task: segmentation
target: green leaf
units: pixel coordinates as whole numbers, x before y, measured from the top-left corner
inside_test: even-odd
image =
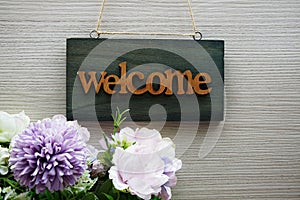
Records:
[[[54,195],[54,199],[61,199],[60,195],[60,191],[56,192],[55,192],[51,195]]]
[[[45,196],[42,194],[41,194],[38,196],[42,199],[44,199],[46,196],[48,200],[54,200],[55,199],[49,190],[47,189],[45,192]]]
[[[95,190],[95,196],[96,194],[98,198],[101,199],[101,196],[103,199],[103,193],[109,193],[111,191],[113,186],[111,181],[112,180],[108,179],[106,181],[101,184],[100,185],[98,181],[98,184]]]
[[[101,193],[109,200],[113,200],[115,199],[111,196],[105,193]]]
[[[112,114],[112,117],[114,121],[114,127],[113,134],[115,134],[117,130],[122,123],[126,118],[127,117],[123,117],[124,114],[130,110],[128,109],[125,110],[121,113],[120,111],[118,107],[117,106],[116,112],[114,117]]]
[[[83,200],[99,200],[99,198],[93,193],[90,192],[86,194],[82,199]]]
[[[152,196],[151,200],[163,200],[161,198],[154,196]]]
[[[107,147],[109,148],[110,145],[107,138],[106,134],[103,132],[102,135],[105,141]]]

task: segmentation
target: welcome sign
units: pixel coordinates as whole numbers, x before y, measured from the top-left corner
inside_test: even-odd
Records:
[[[223,120],[224,100],[224,41],[165,40],[100,39],[99,39],[67,39],[67,117],[71,120],[103,121],[112,119],[110,115],[117,107],[121,110],[130,109],[130,114],[129,118],[135,121],[165,120],[174,121],[191,120],[196,121]]]

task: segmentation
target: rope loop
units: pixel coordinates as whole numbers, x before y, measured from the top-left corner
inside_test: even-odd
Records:
[[[90,32],[90,38],[98,39],[100,37],[100,33],[99,33],[95,30],[94,30]]]
[[[200,41],[202,38],[202,33],[198,31],[194,33],[196,34],[193,36],[192,36],[195,41]]]

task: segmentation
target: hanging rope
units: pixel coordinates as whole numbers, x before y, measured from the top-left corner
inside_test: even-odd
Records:
[[[102,3],[99,15],[98,22],[96,28],[96,29],[97,34],[100,27],[102,19],[104,9],[105,3],[106,0],[103,0]]]
[[[116,35],[148,35],[167,36],[191,36],[195,39],[193,40],[201,40],[202,38],[202,34],[198,31],[197,30],[193,14],[190,0],[187,0],[188,5],[189,9],[189,13],[191,18],[193,29],[193,33],[188,34],[190,33],[185,34],[181,33],[171,33],[151,32],[117,32],[103,31],[99,31],[101,25],[104,9],[106,0],[102,0],[102,3],[99,15],[98,21],[96,27],[97,28],[90,33],[90,37],[95,38],[99,38],[101,34]]]
[[[189,11],[191,19],[194,32],[195,34],[197,31],[194,18],[191,5],[190,0],[187,0],[189,8]]]

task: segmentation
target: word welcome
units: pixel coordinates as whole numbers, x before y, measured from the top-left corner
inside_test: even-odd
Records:
[[[147,92],[153,95],[159,95],[164,93],[166,95],[173,95],[175,91],[177,95],[189,94],[193,94],[206,95],[211,92],[212,88],[206,86],[211,82],[211,78],[209,74],[202,72],[197,74],[193,77],[192,71],[188,70],[182,72],[175,70],[169,69],[163,72],[153,72],[146,77],[142,72],[138,71],[134,71],[127,74],[127,62],[123,62],[119,64],[120,70],[120,77],[114,74],[107,75],[107,72],[100,72],[100,78],[101,79],[97,80],[97,72],[93,71],[88,72],[89,78],[87,82],[86,76],[86,72],[82,71],[78,71],[77,74],[80,80],[83,89],[85,93],[88,93],[93,83],[95,91],[97,95],[103,87],[104,92],[108,94],[114,94],[117,92],[121,94],[126,94],[129,92],[136,95],[141,95]],[[133,82],[134,77],[142,81],[146,81],[142,88],[135,86]],[[153,88],[154,80],[159,80],[159,86]],[[187,81],[186,87],[184,87],[184,79],[188,80]],[[119,90],[116,90],[116,85],[120,85]],[[177,87],[172,87],[176,84],[177,82]],[[173,85],[174,81],[176,83]]]

